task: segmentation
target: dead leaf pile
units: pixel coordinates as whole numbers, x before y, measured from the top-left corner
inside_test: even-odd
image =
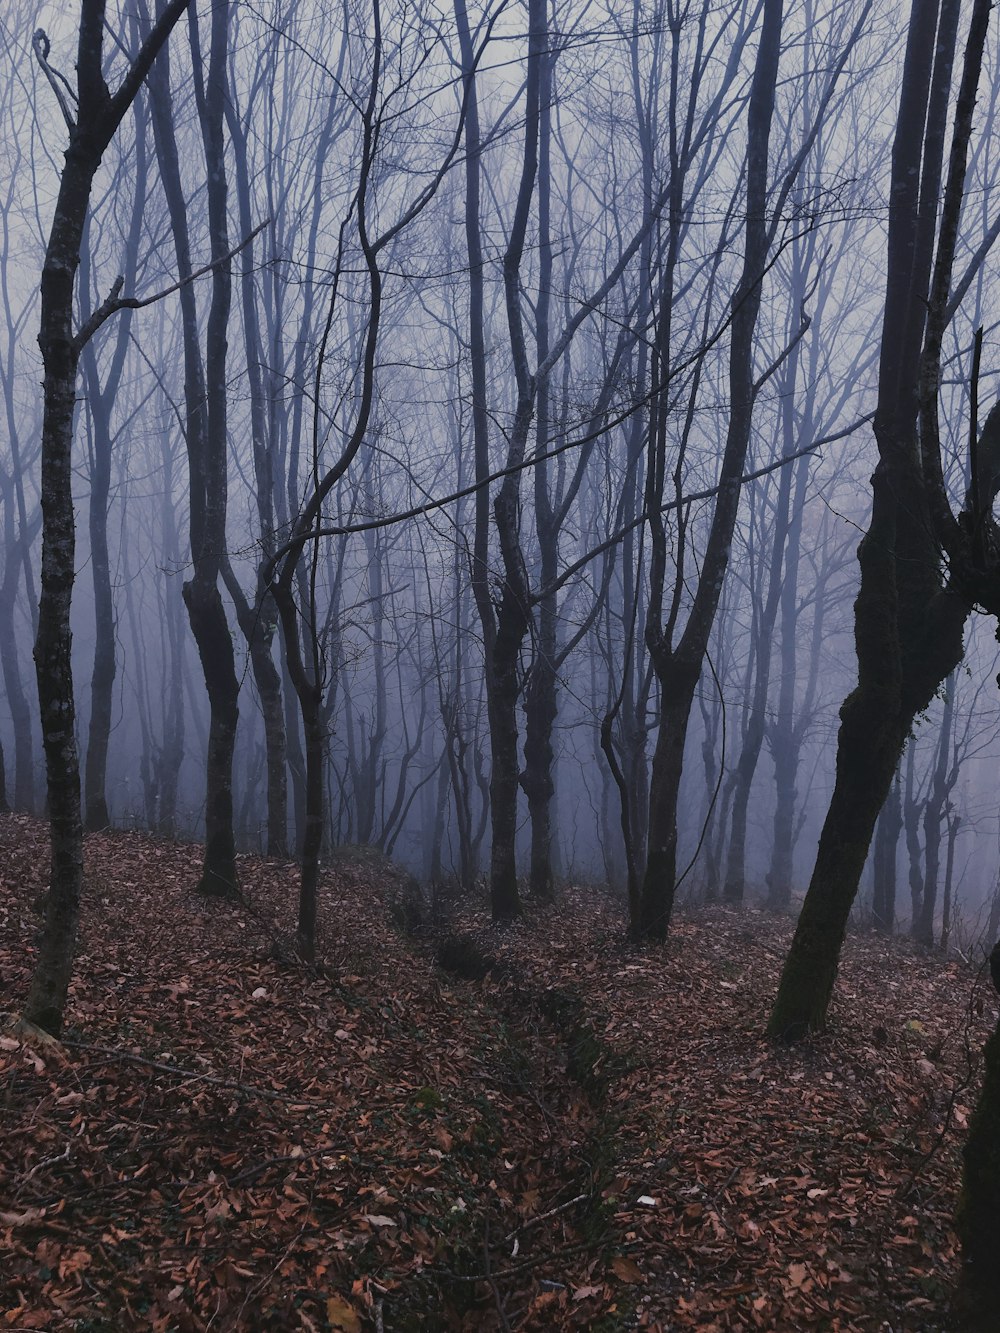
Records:
[[[81,944],[62,1048],[0,1036],[0,1328],[197,1330],[495,1328],[944,1329],[956,1262],[953,1216],[962,1130],[975,1097],[974,1064],[992,1013],[976,1014],[969,969],[863,936],[850,941],[831,1035],[794,1049],[776,1048],[759,1037],[789,929],[764,914],[709,911],[678,921],[665,951],[628,949],[616,911],[582,892],[489,941],[499,963],[484,982],[459,981],[435,968],[431,949],[402,938],[383,905],[385,870],[377,857],[339,858],[323,879],[321,967],[305,969],[292,950],[296,868],[251,857],[241,863],[244,906],[193,897],[200,849],[117,832],[88,837]],[[25,995],[41,920],[35,901],[45,887],[48,831],[36,820],[0,818],[0,1009],[15,1012]],[[482,909],[461,924],[489,933]]]

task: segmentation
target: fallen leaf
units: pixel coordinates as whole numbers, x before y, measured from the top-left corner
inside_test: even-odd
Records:
[[[333,1329],[339,1330],[343,1333],[361,1333],[362,1327],[361,1319],[353,1306],[343,1298],[334,1296],[327,1299],[326,1306],[326,1319]]]
[[[645,1281],[644,1275],[634,1260],[627,1256],[618,1255],[612,1260],[611,1268],[620,1281],[629,1284],[641,1283]]]

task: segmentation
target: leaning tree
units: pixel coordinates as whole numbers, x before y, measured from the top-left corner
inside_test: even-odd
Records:
[[[961,513],[953,514],[942,467],[938,406],[944,333],[1000,227],[991,228],[958,277],[954,274],[969,147],[990,7],[988,0],[976,0],[972,12],[948,158],[945,140],[960,17],[958,0],[913,0],[891,165],[886,292],[874,433],[880,457],[872,479],[872,515],[858,552],[861,580],[854,611],[859,683],[841,707],[835,786],[821,836],[812,877],[786,961],[768,1031],[789,1040],[824,1027],[846,926],[879,815],[913,724],[962,658],[964,627],[973,605],[1000,610],[991,490],[979,484],[977,459],[1000,422],[991,416],[980,436],[974,408],[971,429],[972,484]]]

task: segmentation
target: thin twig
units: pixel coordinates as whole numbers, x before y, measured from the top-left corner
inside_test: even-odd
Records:
[[[513,1230],[505,1237],[505,1241],[510,1241],[517,1237],[530,1228],[561,1213],[578,1204],[587,1201],[590,1197],[589,1193],[581,1193],[573,1198],[543,1213],[531,1218]]]
[[[201,1082],[271,1101],[314,1107],[325,1107],[329,1103],[289,1093],[280,1093],[230,1079],[226,1079],[154,1060],[128,1052],[76,1041],[65,1040],[61,1043],[68,1048],[90,1052],[107,1058],[109,1062],[124,1062],[150,1068],[181,1079]]]
[[[557,1250],[541,1254],[493,1274],[484,1273],[471,1275],[455,1274],[446,1269],[435,1270],[449,1280],[460,1283],[469,1283],[488,1282],[515,1275],[544,1263],[570,1257],[575,1254],[590,1250],[594,1247],[591,1242],[583,1242]]]
[[[208,263],[164,289],[144,298],[119,296],[125,277],[119,276],[115,281],[108,297],[83,323],[74,338],[76,349],[82,348],[106,321],[113,315],[124,309],[138,310],[158,302],[175,293],[228,262],[249,245],[261,231],[269,225],[272,219],[267,218],[236,246],[226,254]]]
[[[490,1286],[499,1318],[506,1333],[511,1333],[511,1327],[505,1309],[500,1291],[492,1271],[489,1250],[490,1246],[489,1229],[489,1219],[488,1214],[484,1221],[484,1237],[483,1250],[486,1279]]]
[[[301,1152],[297,1154],[283,1154],[265,1160],[242,1172],[227,1182],[230,1188],[247,1183],[273,1166],[286,1163],[290,1165],[304,1162],[319,1156],[327,1155],[336,1151],[336,1145],[326,1145],[307,1152]]]

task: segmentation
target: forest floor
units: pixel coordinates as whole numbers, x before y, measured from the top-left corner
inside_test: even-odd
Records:
[[[88,837],[81,944],[62,1046],[47,1048],[0,1035],[0,1329],[188,1330],[626,1329],[943,1330],[957,1267],[953,1223],[963,1131],[975,1096],[976,1066],[996,998],[970,967],[862,934],[849,939],[829,1035],[786,1049],[760,1036],[791,925],[762,912],[707,909],[677,919],[665,949],[637,949],[624,943],[619,906],[581,890],[501,934],[489,927],[484,906],[466,906],[446,937],[411,941],[392,922],[401,880],[376,854],[341,854],[323,879],[320,968],[305,969],[289,947],[297,883],[293,865],[244,858],[245,907],[194,898],[199,848],[115,832]],[[4,815],[0,820],[0,1008],[14,1012],[25,997],[40,920],[35,900],[46,884],[47,832],[40,822]],[[488,954],[496,965],[478,981],[455,974],[474,971]]]

